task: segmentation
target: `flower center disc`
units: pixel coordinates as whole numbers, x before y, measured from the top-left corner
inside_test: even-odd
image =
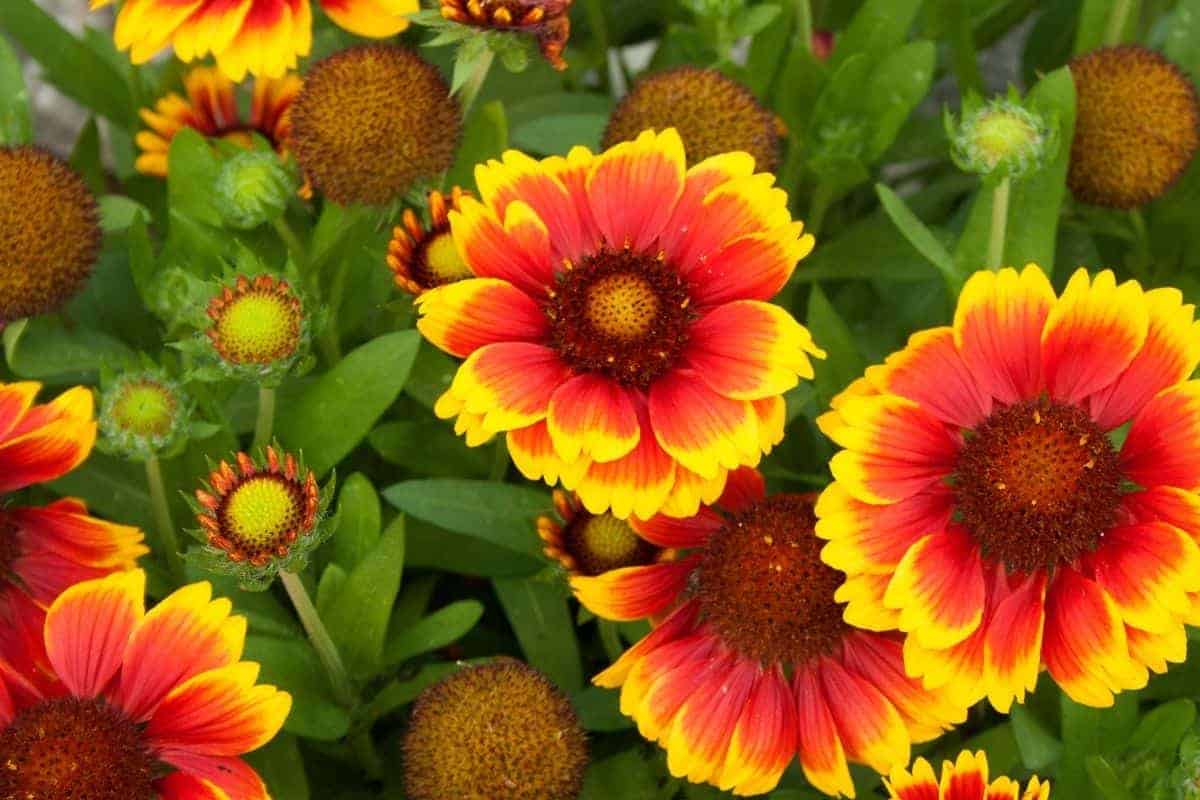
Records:
[[[842,606],[831,599],[845,576],[820,561],[821,540],[814,535],[815,517],[811,500],[799,495],[774,495],[738,515],[714,535],[706,547],[697,575],[695,590],[703,618],[718,631],[722,639],[743,654],[769,664],[799,665],[834,651],[847,628],[842,619]]]
[[[427,242],[424,252],[424,262],[430,277],[428,285],[432,287],[462,280],[474,276],[469,267],[461,258],[452,236],[449,232],[438,234]]]
[[[295,350],[299,341],[301,321],[296,309],[284,298],[273,293],[253,291],[237,298],[227,307],[217,322],[216,327],[222,354],[227,360],[241,364],[268,364],[290,356]]]
[[[226,499],[220,514],[223,532],[252,561],[260,556],[276,554],[278,550],[295,540],[304,520],[304,503],[299,488],[278,475],[261,474],[247,480],[232,490]]]
[[[644,388],[672,366],[687,341],[687,332],[693,318],[686,286],[680,276],[655,256],[627,251],[600,250],[564,273],[546,311],[552,322],[551,342],[566,362],[579,372],[600,372],[624,384]]]
[[[164,436],[170,433],[176,409],[175,397],[171,391],[157,383],[150,381],[140,381],[125,385],[113,406],[113,417],[120,428],[130,433],[140,436]]]
[[[1001,560],[1012,570],[1024,572],[1069,562],[1094,546],[1104,531],[1113,525],[1120,501],[1122,480],[1117,454],[1104,432],[1078,407],[1038,399],[998,409],[969,436],[957,459],[955,490],[961,523],[978,539],[986,556]]]
[[[145,747],[137,726],[121,712],[100,701],[66,697],[47,701],[22,711],[0,734],[0,798],[18,800],[139,800],[152,797],[155,761]]]
[[[585,575],[594,576],[615,569],[653,563],[661,549],[639,537],[626,522],[606,513],[598,516],[581,515],[568,526],[563,534],[564,549],[576,560],[579,572]]]

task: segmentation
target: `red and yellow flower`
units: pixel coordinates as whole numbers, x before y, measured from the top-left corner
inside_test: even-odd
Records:
[[[963,289],[952,326],[917,333],[903,349],[853,383],[818,424],[842,448],[830,462],[835,481],[817,502],[817,534],[828,541],[822,558],[849,574],[843,597],[868,584],[875,590],[850,601],[856,625],[906,631],[905,657],[909,674],[922,676],[926,686],[969,704],[985,696],[1003,712],[1035,686],[1042,668],[1076,701],[1093,706],[1111,705],[1115,692],[1145,685],[1149,670],[1160,672],[1186,656],[1185,623],[1200,623],[1200,382],[1187,380],[1200,360],[1200,332],[1191,307],[1174,288],[1145,291],[1134,281],[1118,285],[1112,273],[1077,271],[1058,298],[1038,266],[975,274]]]
[[[975,753],[961,752],[955,763],[943,762],[940,781],[935,775],[931,764],[923,758],[915,760],[911,774],[903,768],[895,769],[885,783],[893,800],[1019,800],[1049,800],[1051,784],[1039,780],[1036,776],[1031,777],[1023,794],[1018,782],[1004,776],[998,777],[989,784],[989,772],[986,754],[982,751]]]
[[[427,195],[429,215],[428,225],[424,224],[412,208],[404,209],[402,224],[394,227],[386,258],[397,285],[410,294],[416,296],[431,288],[471,277],[473,273],[460,256],[450,230],[449,211],[459,209],[462,198],[471,195],[456,185],[448,196],[435,189]]]
[[[659,515],[647,521],[630,520],[637,533],[655,547],[684,549],[680,560],[619,568],[592,577],[576,576],[571,583],[583,603],[602,617],[620,620],[666,618],[593,681],[600,687],[621,687],[620,709],[637,722],[641,734],[665,747],[671,774],[747,795],[770,791],[796,756],[810,783],[828,794],[855,796],[847,762],[865,763],[882,774],[908,763],[911,743],[932,739],[965,717],[965,711],[928,692],[905,674],[901,641],[897,635],[857,630],[844,621],[844,604],[834,593],[844,576],[821,562],[811,495],[780,494],[767,497],[760,474],[745,467],[731,473],[718,510],[707,507],[689,520]]]
[[[175,591],[149,612],[144,607],[145,573],[131,570],[76,584],[59,596],[47,613],[43,630],[27,640],[18,659],[0,660],[0,750],[6,758],[0,774],[0,797],[86,797],[90,800],[124,800],[154,796],[167,800],[269,800],[261,778],[240,756],[270,742],[290,712],[291,697],[272,686],[257,684],[259,665],[241,660],[246,631],[245,619],[230,615],[232,604],[226,599],[212,599],[210,584],[198,582]]]
[[[298,58],[309,54],[312,42],[312,12],[309,0],[126,0],[117,15],[114,39],[118,50],[128,50],[135,65],[145,63],[170,44],[181,61],[190,62],[212,54],[222,72],[237,82],[248,73],[276,79],[297,66]],[[419,0],[317,0],[326,14],[341,27],[360,36],[385,39],[407,28],[409,15],[419,11]],[[113,0],[91,0],[90,7],[94,10],[113,4]]]
[[[206,137],[221,138],[249,148],[252,133],[262,134],[280,154],[285,153],[291,126],[289,112],[292,102],[302,86],[299,76],[291,74],[278,78],[259,78],[255,80],[248,120],[243,118],[238,109],[235,84],[219,70],[208,67],[196,67],[184,77],[185,97],[173,92],[158,100],[154,109],[141,109],[141,118],[150,128],[137,133],[136,141],[141,153],[134,165],[140,173],[165,177],[168,171],[168,153],[172,139],[184,128],[193,128]]]
[[[526,476],[573,489],[589,512],[648,518],[662,510],[685,517],[720,495],[729,471],[758,462],[784,435],[784,392],[813,375],[810,356],[824,357],[806,329],[770,302],[814,243],[787,211],[786,195],[768,174],[754,174],[754,160],[743,152],[715,156],[688,169],[679,134],[646,132],[597,156],[582,148],[538,162],[516,151],[476,169],[480,200],[464,197],[449,221],[460,255],[476,277],[433,289],[417,298],[422,334],[448,353],[466,359],[434,410],[476,445],[504,432],[514,461]]]

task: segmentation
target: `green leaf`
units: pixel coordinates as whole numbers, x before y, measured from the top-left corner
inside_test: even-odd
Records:
[[[761,4],[746,8],[733,19],[731,34],[736,37],[751,37],[767,29],[780,16],[781,8],[778,4]]]
[[[874,163],[885,153],[895,140],[901,128],[912,112],[927,96],[932,81],[937,54],[935,44],[929,41],[916,41],[903,46],[885,56],[874,68],[864,96],[863,111],[870,124],[870,134],[864,155],[866,163]]]
[[[150,222],[150,213],[145,207],[135,201],[121,195],[103,195],[98,201],[100,212],[100,221],[102,230],[108,234],[125,231],[130,228],[138,218],[144,223]]]
[[[865,54],[870,58],[875,58],[898,47],[905,41],[922,4],[922,0],[867,0],[861,6],[844,32],[840,33],[830,59],[831,68],[837,69],[845,62],[859,54]]]
[[[875,188],[885,212],[908,242],[939,270],[950,286],[956,288],[962,284],[956,272],[953,257],[942,243],[907,206],[903,200],[884,184],[878,183]]]
[[[423,479],[403,482],[384,489],[383,496],[394,506],[408,514],[454,532],[476,537],[519,553],[534,556],[542,551],[536,531],[536,518],[552,506],[546,493],[522,486],[461,479]]]
[[[1137,694],[1126,692],[1117,695],[1113,707],[1101,709],[1086,707],[1072,701],[1064,694],[1061,701],[1062,731],[1064,750],[1054,790],[1067,798],[1090,796],[1086,762],[1089,757],[1114,755],[1122,750],[1136,726],[1138,718]]]
[[[368,441],[378,454],[389,462],[431,477],[487,477],[494,457],[490,448],[468,447],[463,439],[454,434],[452,427],[445,421],[432,419],[423,421],[387,422],[374,429],[368,436]]]
[[[461,668],[461,663],[434,663],[423,665],[412,678],[392,681],[383,687],[364,707],[361,712],[361,717],[368,722],[384,716],[412,702],[426,688],[449,676]]]
[[[1010,714],[1011,725],[1024,768],[1031,770],[1043,770],[1055,763],[1062,757],[1063,744],[1047,730],[1039,719],[1024,705],[1013,705]]]
[[[348,573],[378,544],[382,525],[382,512],[378,494],[368,478],[363,473],[354,473],[342,484],[338,499],[338,526],[332,541],[333,561]]]
[[[449,387],[459,365],[457,361],[427,342],[422,342],[408,382],[405,387],[405,393],[431,410],[438,399]]]
[[[467,599],[455,602],[425,617],[416,623],[400,630],[395,630],[389,635],[383,658],[384,666],[390,668],[418,655],[434,651],[453,643],[472,629],[483,615],[483,605],[476,601]]]
[[[574,693],[584,686],[583,670],[573,622],[568,609],[566,593],[559,584],[534,580],[505,578],[492,581],[497,595],[508,619],[513,628],[528,663],[543,672],[565,692]]]
[[[1200,82],[1200,0],[1180,0],[1173,13],[1167,28],[1164,50],[1167,57],[1190,74],[1193,80]]]
[[[417,352],[420,337],[416,331],[401,331],[380,336],[351,352],[331,370],[310,385],[292,402],[281,409],[277,423],[277,436],[287,449],[301,451],[308,465],[319,474],[324,474],[354,449],[367,434],[403,389]]]
[[[304,757],[294,736],[283,734],[277,736],[260,749],[244,756],[265,781],[272,796],[292,800],[309,800],[310,794],[308,781],[304,767]]]
[[[592,763],[588,768],[580,800],[654,800],[659,794],[658,779],[650,764],[637,750],[631,749]]]
[[[848,326],[830,302],[819,285],[814,285],[809,299],[807,325],[817,345],[827,351],[827,359],[813,362],[816,373],[814,381],[820,407],[825,408],[834,395],[841,391],[864,371],[866,364]]]
[[[1099,797],[1105,800],[1134,800],[1133,796],[1126,787],[1108,762],[1102,756],[1089,756],[1086,761],[1086,770],[1092,784],[1099,792]],[[1061,787],[1055,787],[1061,792]]]
[[[1191,729],[1197,718],[1196,703],[1188,699],[1178,699],[1155,707],[1145,714],[1127,743],[1129,750],[1173,756],[1185,734]]]
[[[583,145],[595,151],[599,146],[609,117],[604,114],[582,113],[559,113],[538,118],[514,127],[512,138],[514,147],[544,155],[565,155],[574,146]]]
[[[9,366],[17,376],[32,379],[52,379],[59,383],[90,382],[103,364],[119,365],[129,363],[134,359],[134,352],[121,341],[103,332],[78,325],[69,325],[57,316],[31,318],[10,347],[6,336],[6,353]]]
[[[107,178],[102,160],[100,134],[95,117],[89,117],[87,122],[79,133],[68,162],[81,175],[94,196],[101,197],[107,193]],[[134,205],[138,205],[135,201],[129,201]],[[101,203],[103,216],[103,197]],[[102,227],[104,222],[102,217]]]
[[[474,167],[492,158],[498,158],[508,146],[508,123],[503,103],[494,101],[480,106],[472,113],[465,126],[462,141],[459,147],[455,162],[448,173],[445,181],[446,185],[474,186]]]
[[[321,572],[321,576],[317,586],[315,605],[319,615],[322,619],[328,616],[331,608],[343,589],[348,575],[347,571],[335,563],[331,563]]]
[[[619,707],[620,691],[594,686],[587,686],[573,696],[573,703],[584,728],[589,731],[604,732],[623,730],[633,727],[633,721],[621,713]]]
[[[459,574],[486,577],[507,577],[530,576],[544,568],[546,562],[542,557],[518,553],[510,548],[491,544],[475,536],[453,533],[417,519],[409,519],[406,561],[410,567],[432,568]]]
[[[32,116],[29,94],[24,79],[20,63],[13,48],[5,37],[0,36],[0,145],[14,146],[33,142]]]
[[[1114,0],[1083,0],[1079,13],[1073,53],[1079,55],[1101,47],[1109,43],[1106,40],[1112,12],[1120,4]],[[1131,12],[1126,18],[1120,37],[1114,44],[1124,41],[1127,34],[1136,29],[1137,14]]]
[[[262,669],[259,681],[284,688],[293,695],[292,710],[284,726],[284,730],[306,738],[327,741],[339,740],[349,731],[350,716],[333,698],[326,675],[317,655],[307,641],[299,639],[280,639],[251,635],[246,639],[245,658],[260,664]]]
[[[325,622],[351,674],[362,677],[374,674],[380,667],[391,614],[400,586],[405,554],[404,516],[397,516],[384,532],[376,546],[357,565],[349,574],[336,600],[332,602]]]

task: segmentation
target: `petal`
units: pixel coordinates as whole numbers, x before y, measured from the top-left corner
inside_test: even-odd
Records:
[[[1148,313],[1141,287],[1136,281],[1129,281],[1118,286],[1112,271],[1103,271],[1091,282],[1086,269],[1079,269],[1072,277],[1058,302],[1048,315],[1042,337],[1042,362],[1045,379],[1051,398],[1069,403],[1077,403],[1112,383],[1129,366],[1147,339]]]
[[[564,484],[576,491],[585,507],[592,513],[598,514],[610,509],[614,516],[622,519],[632,516],[649,519],[661,510],[675,482],[676,464],[655,439],[647,409],[639,401],[638,418],[641,431],[637,445],[628,455],[611,462],[590,464],[576,482],[573,477],[564,478]]]
[[[938,781],[929,762],[923,758],[919,758],[914,762],[911,774],[901,766],[893,770],[885,782],[891,796],[895,800],[940,800]]]
[[[986,757],[981,751],[977,756],[965,750],[959,755],[952,769],[948,764],[943,767],[940,788],[943,800],[983,800],[988,784],[988,766]]]
[[[86,387],[77,387],[64,393],[50,403],[30,409],[0,443],[0,492],[10,492],[37,483],[46,482],[69,472],[79,465],[89,454],[96,438],[96,424],[93,418],[93,395]]]
[[[891,576],[887,574],[855,574],[848,576],[835,592],[834,597],[835,602],[845,604],[843,619],[848,624],[867,631],[888,631],[897,629],[899,624],[899,612],[884,605],[883,599]]]
[[[781,395],[750,401],[758,420],[759,444],[763,454],[768,454],[783,440],[787,421],[787,412],[786,403]]]
[[[167,753],[164,760],[180,769],[182,773],[215,786],[232,800],[270,800],[270,796],[262,779],[255,770],[240,758],[228,757],[200,756],[185,750]]]
[[[812,251],[815,241],[811,234],[803,234],[803,222],[793,222],[771,230],[747,235],[729,241],[707,258],[689,265],[685,275],[690,285],[690,296],[699,308],[704,308],[738,300],[771,300],[786,284],[798,263]]]
[[[970,372],[987,395],[1008,404],[1036,395],[1040,381],[1041,336],[1044,324],[1055,302],[1054,291],[1043,272],[1035,265],[1029,265],[1020,273],[1008,268],[996,272],[984,271],[975,273],[966,283],[960,295],[953,325],[955,343]]]
[[[0,383],[0,442],[4,441],[32,406],[35,398],[41,387],[41,383],[31,382],[19,382],[17,383]]]
[[[731,470],[745,465],[754,466],[760,458],[757,417],[749,403],[723,397],[707,388],[698,374],[690,370],[678,369],[657,380],[650,389],[649,402],[650,422],[657,440],[663,449],[685,467],[706,478],[716,475],[720,468]]]
[[[320,0],[323,11],[340,27],[357,35],[372,38],[385,38],[393,36],[406,29],[409,23],[407,15],[419,11],[419,0],[403,0],[397,3],[393,0]]]
[[[526,427],[545,418],[553,392],[570,377],[570,372],[553,350],[536,344],[520,342],[504,342],[485,346],[474,352],[460,367],[446,395],[458,399],[466,412],[483,415],[481,426],[489,432],[499,432]],[[436,408],[440,416],[446,416]]]
[[[1182,663],[1187,660],[1188,640],[1187,631],[1183,625],[1176,625],[1163,633],[1150,633],[1134,627],[1126,626],[1126,635],[1130,654],[1134,661],[1149,668],[1159,675],[1168,671],[1168,663]]]
[[[0,684],[7,683],[7,690],[17,706],[35,703],[46,697],[62,693],[62,686],[53,675],[53,669],[46,655],[44,637],[45,611],[24,592],[11,583],[2,583],[0,587]]]
[[[717,503],[719,507],[727,511],[737,513],[743,512],[755,504],[765,499],[766,491],[765,480],[759,471],[750,467],[743,467],[730,472],[726,480],[725,487]]]
[[[632,528],[644,539],[660,547],[667,548],[693,548],[703,546],[712,534],[719,530],[724,524],[724,519],[717,513],[703,506],[695,516],[683,518],[677,518],[659,514],[645,520],[632,516],[628,521]]]
[[[241,617],[231,617],[232,603],[224,597],[213,601],[211,584],[204,582],[188,585],[174,592],[149,611],[133,632],[124,651],[117,702],[133,719],[146,720],[167,694],[178,685],[203,672],[235,663],[241,658],[246,632],[246,620]]]
[[[984,800],[1017,800],[1020,789],[1020,785],[1015,781],[1007,777],[1003,776],[994,780],[987,790],[986,795]]]
[[[994,707],[1002,713],[1008,713],[1014,699],[1019,703],[1024,703],[1027,692],[1032,692],[1036,686],[1041,666],[1045,613],[1046,574],[1041,571],[1027,578],[1000,602],[987,621],[984,645],[984,672],[989,698]]]
[[[560,459],[556,453],[545,422],[541,421],[531,426],[511,431],[507,435],[507,447],[514,464],[525,477],[531,480],[543,479],[547,484],[553,486],[561,479],[568,483],[575,483],[588,467],[588,462],[583,460],[574,464],[569,464]]]
[[[1194,320],[1194,306],[1183,303],[1182,293],[1172,287],[1147,291],[1144,298],[1148,313],[1148,330],[1144,345],[1130,364],[1116,381],[1091,396],[1088,401],[1093,419],[1104,430],[1116,428],[1130,419],[1161,390],[1187,379],[1200,363],[1200,323]]]
[[[257,664],[241,662],[196,675],[172,690],[154,712],[145,730],[146,741],[156,750],[165,754],[179,752],[205,756],[236,756],[256,749],[272,739],[282,726],[291,708],[291,696],[268,685],[255,685],[260,670]]]
[[[817,421],[823,431],[845,450],[836,454],[829,464],[834,476],[852,496],[866,503],[884,504],[905,499],[943,480],[954,468],[958,445],[947,427],[910,400],[890,395],[876,396],[857,396],[846,398],[836,414],[844,424],[834,427],[827,415]]]
[[[787,207],[787,192],[774,186],[774,175],[760,173],[751,176],[735,178],[716,186],[704,198],[696,212],[684,219],[678,212],[668,224],[668,231],[663,244],[668,262],[677,265],[684,277],[689,279],[696,270],[702,269],[710,258],[715,258],[721,250],[735,241],[751,235],[779,231],[793,223]]]
[[[573,195],[555,172],[559,162],[539,162],[518,151],[510,150],[503,154],[500,161],[492,160],[475,167],[475,178],[483,202],[491,208],[498,218],[503,219],[510,204],[518,201],[527,205],[544,224],[558,260],[577,258],[595,242],[588,240],[579,202],[582,198]]]
[[[600,233],[612,248],[630,247],[637,251],[647,250],[659,238],[683,190],[686,162],[683,144],[677,131],[669,129],[659,134],[645,130],[635,141],[618,144],[596,157],[586,183],[590,207]]]
[[[1048,800],[1050,796],[1050,786],[1049,782],[1040,782],[1036,776],[1031,778],[1025,792],[1022,796],[1022,800]]]
[[[660,238],[660,245],[669,257],[673,257],[678,251],[680,243],[695,225],[706,197],[719,186],[736,179],[749,177],[754,174],[755,165],[753,157],[743,152],[733,152],[711,157],[691,167],[685,177],[684,189]],[[731,234],[725,241],[731,241],[738,237]]]
[[[776,666],[759,674],[735,726],[723,770],[715,777],[717,785],[723,790],[733,790],[740,795],[757,795],[774,789],[796,751],[797,741],[796,705],[790,688],[780,668]]]
[[[908,675],[920,677],[923,686],[927,691],[934,692],[956,707],[970,708],[986,696],[986,686],[984,682],[984,652],[986,629],[981,625],[976,631],[961,642],[947,649],[930,649],[922,647],[916,637],[911,635],[906,638],[903,645],[905,670]]]
[[[828,541],[820,555],[826,564],[849,573],[867,573],[890,574],[913,544],[928,534],[944,531],[949,524],[953,510],[953,492],[947,487],[937,486],[893,504],[880,506],[864,503],[854,498],[840,482],[829,485],[817,500],[815,511],[817,518],[816,535]]]
[[[1142,522],[1165,522],[1185,532],[1194,539],[1200,538],[1200,496],[1189,491],[1168,486],[1155,486],[1145,490],[1127,493],[1122,498],[1122,505],[1134,520]]]
[[[573,241],[564,236],[559,246],[564,256],[571,259],[577,258],[582,254],[598,249],[601,241],[601,235],[592,214],[587,195],[587,179],[596,158],[588,148],[576,145],[570,149],[565,157],[554,156],[544,159],[541,163],[543,167],[558,178],[566,189],[574,212],[579,222],[579,240]]]
[[[163,800],[230,800],[229,796],[213,783],[179,772],[173,772],[155,783],[155,787],[158,796]]]
[[[424,292],[416,298],[415,305],[421,315],[416,326],[427,339],[441,349],[457,357],[465,358],[483,346],[504,341],[541,342],[548,329],[548,319],[534,300],[511,283],[496,278],[477,278],[459,281]]]
[[[727,668],[719,671],[714,670],[680,708],[665,742],[668,756],[668,767],[672,775],[696,782],[714,781],[721,775],[737,723],[754,687],[760,668],[756,662],[737,657]]]
[[[793,690],[797,704],[797,721],[798,757],[805,776],[814,787],[828,795],[853,797],[855,793],[842,743],[830,707],[826,701],[816,666],[797,670],[793,680]]]
[[[714,504],[718,501],[726,483],[729,471],[722,468],[712,478],[705,478],[676,463],[674,483],[668,496],[661,508],[661,513],[680,518],[697,515],[702,506]]]
[[[648,634],[626,651],[607,669],[598,674],[592,679],[592,683],[603,688],[617,688],[626,682],[632,669],[645,657],[668,644],[688,635],[693,629],[698,613],[698,604],[691,602],[680,606]]]
[[[1043,659],[1052,677],[1074,701],[1094,707],[1112,706],[1114,692],[1144,684],[1146,676],[1130,659],[1124,629],[1117,606],[1103,589],[1071,568],[1065,566],[1057,571],[1047,593]]]
[[[923,648],[944,649],[960,642],[977,629],[982,618],[985,601],[985,587],[979,546],[964,530],[955,525],[942,532],[924,537],[907,552],[896,569],[884,598],[885,605],[900,610],[900,629],[915,636]]]
[[[865,376],[882,391],[910,399],[940,420],[958,427],[973,428],[991,412],[992,400],[980,386],[956,348],[953,328],[944,327],[913,333],[904,349],[889,356],[883,365],[868,368]]]
[[[130,636],[144,615],[145,573],[139,569],[115,574],[103,579],[77,584],[61,594],[48,611],[44,630],[46,653],[58,677],[75,697],[94,698],[101,693],[120,667],[122,656]]]
[[[778,306],[757,301],[741,300],[719,306],[692,325],[684,361],[695,370],[713,391],[732,399],[753,400],[781,394],[796,386],[800,378],[811,379],[814,374],[809,355],[824,358],[825,352],[816,347],[809,332],[788,313]]]
[[[1161,392],[1147,403],[1134,418],[1121,451],[1121,466],[1130,479],[1144,487],[1150,487],[1163,484],[1191,490],[1200,488],[1200,413],[1200,381],[1189,381]]]
[[[831,657],[822,661],[818,670],[823,691],[848,759],[866,764],[877,772],[886,773],[895,767],[907,764],[910,756],[910,742],[905,724],[896,709],[880,691],[869,682],[852,674]]]
[[[1154,633],[1165,633],[1180,625],[1177,621],[1187,615],[1191,608],[1190,594],[1200,590],[1200,548],[1192,538],[1179,529],[1161,521],[1113,528],[1106,533],[1097,549],[1085,558],[1097,584],[1112,600],[1126,624]]]
[[[697,563],[697,556],[679,561],[669,561],[643,566],[634,566],[611,570],[594,577],[580,575],[571,577],[570,584],[575,596],[583,606],[598,616],[606,619],[625,621],[654,617],[666,610],[678,599]]]
[[[549,243],[549,234],[544,224],[528,206],[519,202],[512,203],[504,223],[487,207],[470,197],[463,197],[458,208],[449,212],[451,230],[460,256],[477,276],[502,279],[534,298],[544,298],[549,287],[553,285],[555,265]]]
[[[551,399],[547,419],[548,430],[559,457],[568,462],[584,457],[599,462],[610,462],[629,454],[637,445],[641,434],[637,411],[637,397],[635,392],[600,374],[589,373],[575,376],[559,386]]]
[[[234,81],[241,81],[246,72],[263,77],[280,78],[290,69],[297,67],[297,57],[308,54],[311,48],[311,8],[306,0],[286,0],[275,4],[253,3],[238,34],[225,49],[215,53],[218,65],[224,73]]]

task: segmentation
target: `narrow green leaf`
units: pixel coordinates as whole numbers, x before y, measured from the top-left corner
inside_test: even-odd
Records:
[[[462,663],[433,663],[422,666],[413,677],[392,681],[383,687],[363,708],[360,714],[361,718],[369,722],[384,716],[412,702],[424,689],[445,678],[462,668]]]
[[[1030,770],[1043,770],[1055,763],[1061,758],[1063,747],[1062,743],[1046,729],[1040,720],[1023,705],[1013,705],[1010,714],[1012,730],[1024,767]]]
[[[333,604],[344,588],[348,572],[336,563],[330,563],[322,572],[317,587],[315,603],[319,616],[323,618],[327,617]]]
[[[523,486],[460,479],[422,479],[396,484],[383,490],[383,496],[396,507],[410,515],[455,532],[476,537],[525,555],[537,555],[542,550],[536,532],[536,518],[552,506],[546,493]]]
[[[1111,765],[1102,756],[1089,756],[1086,761],[1086,769],[1092,784],[1099,792],[1099,797],[1103,800],[1134,800],[1133,796],[1118,776]]]
[[[387,422],[374,429],[368,436],[368,441],[378,454],[389,462],[431,477],[461,477],[482,478],[487,476],[493,460],[491,450],[481,447],[468,447],[462,438],[454,434],[452,426],[443,420],[429,419]]]
[[[885,153],[895,140],[901,128],[912,112],[925,98],[932,82],[937,53],[934,43],[929,41],[916,41],[905,45],[886,55],[874,68],[863,99],[863,111],[870,124],[870,132],[863,157],[867,163],[874,163]]]
[[[875,59],[899,46],[906,40],[923,0],[866,0],[855,14],[848,27],[838,37],[837,44],[830,58],[831,65],[835,70],[846,61],[858,54],[865,54],[870,58]]]
[[[1128,747],[1131,751],[1136,751],[1168,755],[1173,755],[1185,734],[1191,729],[1197,718],[1196,704],[1193,700],[1181,698],[1155,707],[1145,714],[1129,740]]]
[[[405,547],[404,517],[398,515],[384,532],[374,549],[367,554],[348,575],[342,588],[324,620],[351,674],[362,677],[374,674],[380,665],[393,606],[399,591],[404,563]]]
[[[474,167],[492,158],[498,158],[508,146],[508,123],[503,102],[493,101],[477,107],[466,122],[460,147],[454,164],[447,175],[446,185],[474,186]]]
[[[344,570],[349,573],[378,543],[382,526],[382,512],[378,494],[368,478],[363,473],[354,473],[342,484],[338,498],[338,526],[332,541],[333,561]]]
[[[631,749],[594,762],[589,766],[580,800],[653,800],[659,791],[658,779],[649,761],[637,749]]]
[[[1095,755],[1106,756],[1115,754],[1123,750],[1138,721],[1138,701],[1135,693],[1127,692],[1116,695],[1113,707],[1101,709],[1086,707],[1072,701],[1064,694],[1061,700],[1063,755],[1057,775],[1055,790],[1065,797],[1089,797],[1089,782],[1086,764],[1088,758]]]
[[[272,796],[292,800],[310,800],[309,786],[304,767],[305,761],[296,737],[284,734],[277,736],[261,748],[245,756],[247,760],[265,781]]]
[[[545,559],[540,556],[519,553],[507,547],[496,545],[474,536],[451,532],[413,517],[408,524],[409,532],[406,562],[412,567],[430,568],[465,575],[485,577],[516,577],[532,575],[545,567]]]
[[[1109,28],[1112,11],[1120,4],[1114,0],[1083,0],[1079,13],[1073,54],[1077,55],[1091,51],[1107,44],[1106,37]],[[1135,29],[1137,14],[1129,13],[1125,21],[1118,43],[1125,40],[1126,35]]]
[[[346,710],[340,707],[333,698],[326,675],[318,657],[307,641],[300,639],[276,639],[271,637],[251,635],[246,640],[245,659],[261,664],[260,682],[284,688],[293,695],[292,710],[284,726],[284,730],[306,738],[324,741],[341,739],[349,730],[350,718]]]
[[[98,125],[95,117],[90,117],[79,134],[69,158],[70,165],[82,176],[92,193],[98,197],[107,194],[107,182],[101,152],[101,144]]]
[[[584,686],[582,665],[573,622],[568,609],[566,593],[558,583],[531,580],[530,579],[494,579],[493,584],[506,615],[515,632],[527,661],[550,677],[563,691],[574,694]]]
[[[633,720],[621,713],[619,707],[620,691],[594,686],[587,686],[573,696],[573,703],[585,730],[601,732],[624,730],[633,727]]]
[[[25,83],[20,63],[12,46],[5,37],[0,36],[0,145],[14,146],[33,142],[32,115],[28,90]]]
[[[1200,0],[1180,0],[1175,9],[1168,25],[1164,50],[1167,57],[1190,74],[1193,80],[1200,82]]]
[[[319,474],[324,474],[354,449],[398,396],[405,383],[417,352],[419,335],[416,331],[401,331],[380,336],[351,352],[331,370],[312,384],[295,400],[280,410],[276,435],[287,449],[302,451],[309,466]]]
[[[957,276],[953,257],[943,244],[908,207],[903,200],[884,184],[878,183],[875,188],[885,212],[908,242],[942,273],[949,286],[956,288],[961,285],[961,279]]]
[[[394,631],[389,636],[385,649],[383,662],[385,667],[393,667],[413,657],[437,650],[452,643],[467,633],[477,624],[483,613],[483,605],[474,600],[461,600],[442,608],[408,627]]]

